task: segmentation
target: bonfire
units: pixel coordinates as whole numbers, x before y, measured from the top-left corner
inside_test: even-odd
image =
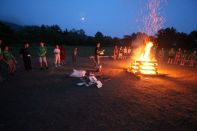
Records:
[[[151,48],[153,47],[153,43],[149,41],[150,42],[147,42],[142,52],[139,53],[140,55],[134,58],[133,57],[133,61],[131,65],[128,69],[128,72],[131,72],[135,74],[141,74],[150,75],[154,75],[158,74],[157,68],[158,66],[157,60],[153,57],[152,57],[153,55],[151,53]]]
[[[144,25],[144,27],[142,29],[148,36],[144,38],[140,39],[143,40],[145,40],[144,45],[142,48],[141,46],[139,47],[143,49],[142,50],[138,50],[138,48],[136,52],[133,52],[135,56],[132,59],[133,62],[132,63],[128,69],[128,71],[133,73],[136,74],[155,75],[159,74],[158,73],[157,68],[158,70],[158,65],[157,61],[154,56],[154,55],[151,50],[154,44],[150,41],[149,36],[153,36],[154,37],[157,32],[162,28],[164,22],[164,18],[159,14],[161,14],[160,5],[163,3],[165,3],[165,0],[148,0],[147,5],[147,9],[145,9],[146,15],[143,19],[139,18],[141,19]],[[137,46],[138,45],[144,44],[141,42],[137,42]],[[131,44],[135,45],[135,42]]]

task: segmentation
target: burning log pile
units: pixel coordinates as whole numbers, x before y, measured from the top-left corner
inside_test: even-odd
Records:
[[[134,62],[131,65],[127,70],[129,72],[136,74],[154,75],[158,74],[158,65],[157,60],[156,60],[152,58],[151,59],[151,54],[150,54],[152,46],[153,46],[153,43],[152,42],[148,42],[145,47],[144,49],[144,53],[141,53],[141,56],[138,58],[134,58]]]
[[[133,63],[134,64],[130,66],[132,67],[128,69],[129,72],[133,72],[135,74],[158,74],[157,68],[158,70],[158,65],[157,61],[136,61]]]

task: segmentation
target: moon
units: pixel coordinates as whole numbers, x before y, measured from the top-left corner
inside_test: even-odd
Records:
[[[81,20],[84,21],[85,21],[85,17],[81,17]]]

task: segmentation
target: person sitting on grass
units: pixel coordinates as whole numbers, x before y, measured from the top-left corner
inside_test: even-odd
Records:
[[[3,53],[2,51],[3,60],[7,63],[8,67],[8,74],[13,75],[14,75],[14,73],[16,70],[16,64],[17,62],[15,58],[9,50],[8,46],[5,46]]]
[[[48,63],[46,57],[47,52],[47,48],[44,46],[44,42],[40,42],[40,47],[38,49],[39,60],[40,64],[41,70],[43,70],[43,61],[46,67],[47,70],[48,68]]]
[[[23,60],[25,69],[26,71],[31,70],[32,70],[31,61],[31,55],[29,49],[29,45],[26,41],[24,44],[24,47],[20,50],[20,54]]]
[[[61,66],[60,65],[60,52],[59,45],[56,45],[56,48],[54,50],[55,60],[54,65],[55,63],[55,67]]]

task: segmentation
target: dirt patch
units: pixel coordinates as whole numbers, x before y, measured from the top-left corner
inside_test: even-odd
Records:
[[[66,65],[59,68],[54,68],[51,62],[49,70],[40,70],[35,59],[34,64],[34,69],[30,72],[23,71],[23,67],[20,66],[17,73],[7,81],[1,84],[0,93],[0,103],[1,107],[0,116],[0,130],[20,130],[29,131],[42,130],[46,131],[55,130],[105,130],[178,130],[197,130],[197,84],[196,80],[197,76],[197,68],[182,67],[174,65],[168,65],[164,64],[160,65],[160,72],[168,74],[166,77],[153,77],[145,76],[137,77],[126,72],[125,69],[129,63],[128,61],[114,61],[110,59],[103,60],[103,75],[99,78],[103,83],[103,87],[99,89],[93,86],[89,87],[82,86],[82,87],[77,86],[76,83],[81,81],[77,78],[71,78],[66,76],[74,69],[69,58]],[[78,58],[78,64],[77,69],[94,70],[93,65],[88,58]]]

